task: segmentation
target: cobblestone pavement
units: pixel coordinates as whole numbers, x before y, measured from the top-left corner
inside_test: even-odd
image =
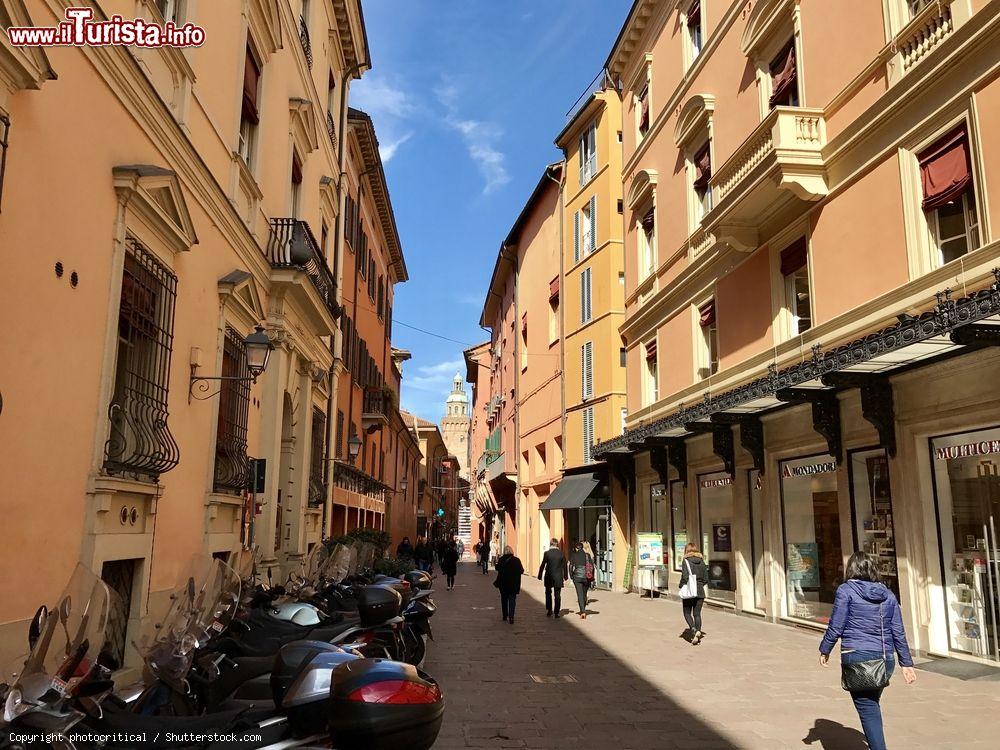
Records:
[[[590,616],[583,622],[574,613],[555,621],[545,616],[541,583],[525,577],[514,626],[501,622],[492,569],[487,577],[470,564],[461,565],[455,590],[447,592],[439,579],[434,597],[439,608],[433,622],[436,641],[431,643],[425,669],[441,682],[447,701],[445,721],[435,748],[612,748],[616,750],[664,748],[708,749],[715,748],[862,750],[867,747],[849,696],[839,688],[839,669],[818,667],[818,634],[704,608],[706,639],[697,647],[680,638],[683,627],[679,603],[599,591],[591,593]],[[918,670],[918,683],[907,687],[898,674],[883,698],[888,743],[893,750],[921,748],[968,750],[1000,747],[1000,682],[963,681]],[[575,593],[564,589],[563,607],[575,607]],[[572,682],[534,681],[531,674],[544,679],[568,675]]]

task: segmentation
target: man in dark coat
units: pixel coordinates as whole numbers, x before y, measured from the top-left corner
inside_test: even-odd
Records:
[[[538,574],[538,579],[544,581],[546,610],[547,616],[553,615],[559,619],[561,611],[561,591],[564,581],[568,579],[567,563],[564,555],[560,548],[557,538],[550,541],[550,548],[544,553]]]
[[[499,589],[501,600],[502,619],[513,625],[516,600],[521,588],[521,577],[524,572],[523,563],[514,555],[511,547],[507,545],[502,556],[498,559],[495,567],[497,573],[494,585]]]

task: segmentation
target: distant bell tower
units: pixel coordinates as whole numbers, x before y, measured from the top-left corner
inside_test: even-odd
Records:
[[[469,435],[471,424],[471,420],[469,412],[469,400],[460,374],[456,373],[453,382],[453,388],[446,401],[446,409],[440,427],[445,445],[449,453],[457,457],[460,465],[460,476],[469,479]]]

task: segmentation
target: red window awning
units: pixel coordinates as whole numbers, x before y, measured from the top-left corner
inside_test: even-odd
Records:
[[[655,219],[654,216],[654,209],[650,207],[650,210],[645,214],[641,220],[641,224],[644,231],[648,234],[653,231]]]
[[[646,361],[656,361],[657,357],[657,344],[655,338],[654,340],[646,344]]]
[[[242,103],[242,115],[255,124],[259,122],[258,103],[258,94],[260,70],[249,47],[246,50]]]
[[[790,88],[796,85],[797,74],[794,41],[793,39],[771,64],[770,69],[772,80],[772,94],[769,100],[769,106],[773,107],[780,102],[784,101]]]
[[[555,277],[550,283],[550,296],[549,298],[550,302],[558,300],[560,292],[560,281],[559,277]]]
[[[783,276],[789,276],[805,266],[807,261],[807,245],[806,238],[802,237],[783,250],[780,255],[781,263],[780,268]]]
[[[922,207],[926,211],[934,210],[960,196],[972,182],[966,126],[962,124],[938,140],[918,156],[921,172],[923,195]]]
[[[707,188],[712,172],[710,150],[710,144],[706,143],[702,149],[698,152],[694,158],[695,174],[694,186],[695,190],[703,190]]]
[[[715,302],[713,298],[699,307],[699,323],[701,327],[707,327],[713,325],[716,321]]]

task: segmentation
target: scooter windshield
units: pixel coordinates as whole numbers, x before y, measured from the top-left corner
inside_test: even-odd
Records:
[[[189,572],[184,581],[170,596],[170,605],[166,615],[155,627],[155,632],[143,637],[139,650],[151,672],[162,680],[180,683],[186,678],[194,659],[196,649],[203,646],[227,627],[237,608],[240,594],[240,577],[234,570],[220,560],[197,555],[188,568]]]
[[[68,584],[51,608],[41,607],[33,620],[29,634],[31,653],[20,667],[10,670],[3,678],[10,686],[7,692],[2,723],[9,723],[28,711],[45,703],[50,710],[64,697],[69,695],[89,674],[106,642],[109,619],[113,610],[114,596],[105,583],[88,569],[78,564]]]
[[[259,567],[263,553],[259,546],[255,545],[249,548],[241,547],[234,551],[230,558],[231,566],[242,581],[254,585],[258,576]]]
[[[322,566],[319,574],[323,581],[330,583],[339,583],[346,577],[350,560],[350,550],[346,545],[340,544],[336,544],[333,548]]]
[[[358,548],[359,546],[356,542],[349,547],[348,567],[347,576],[355,576],[358,570],[358,564],[359,552]]]

